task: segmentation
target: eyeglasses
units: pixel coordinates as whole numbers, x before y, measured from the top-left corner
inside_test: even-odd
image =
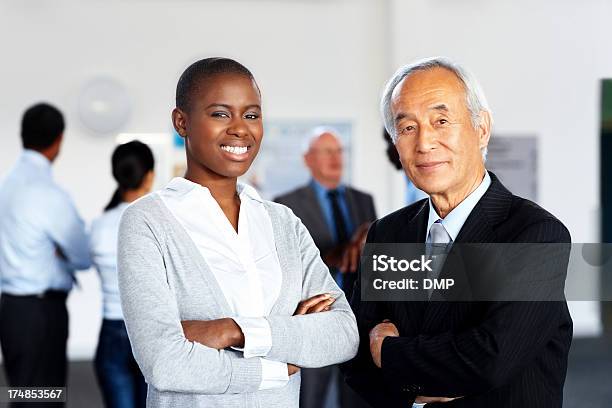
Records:
[[[315,148],[317,149],[312,149],[313,152],[326,156],[332,156],[341,155],[345,152],[343,148]]]

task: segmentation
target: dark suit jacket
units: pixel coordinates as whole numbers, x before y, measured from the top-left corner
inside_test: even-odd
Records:
[[[357,319],[360,333],[360,347],[357,357],[343,366],[347,383],[375,407],[408,407],[417,395],[452,397],[464,397],[448,403],[427,404],[427,407],[496,407],[561,407],[568,354],[572,337],[572,322],[565,302],[361,302],[359,281],[351,303]],[[455,242],[470,243],[570,243],[569,232],[559,220],[532,202],[512,195],[491,172],[492,184],[468,217]],[[375,222],[370,229],[367,242],[395,242],[424,243],[429,209],[427,200],[423,200],[395,212]],[[390,319],[398,328],[401,337],[387,337],[382,344],[382,370],[373,364],[369,348],[369,331],[384,319]],[[554,268],[566,268],[569,256],[569,251],[546,261]]]
[[[274,201],[282,204],[292,209],[295,214],[299,217],[310,233],[316,245],[323,255],[335,247],[332,232],[326,221],[322,210],[317,199],[315,191],[310,184],[296,189],[274,199]],[[376,218],[376,214],[372,196],[368,194],[347,186],[345,190],[345,198],[349,211],[352,222],[355,228],[366,222],[373,222]]]
[[[299,217],[308,230],[321,254],[323,258],[336,247],[330,227],[327,223],[313,187],[309,184],[273,199],[277,202],[287,206]],[[350,187],[346,186],[345,193],[345,198],[352,223],[355,228],[364,223],[376,220],[376,214],[373,200],[371,195]],[[351,279],[345,279],[344,289],[351,288],[353,283],[356,279],[356,274],[352,274]],[[350,291],[346,296],[350,299]]]

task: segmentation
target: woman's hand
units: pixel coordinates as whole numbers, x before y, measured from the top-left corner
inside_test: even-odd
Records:
[[[200,343],[208,347],[219,349],[224,349],[230,347],[244,347],[244,336],[240,328],[234,320],[230,318],[223,318],[209,321],[202,321],[194,320],[181,322],[185,336],[188,340]]]
[[[320,312],[324,311],[328,311],[331,305],[335,302],[335,298],[330,294],[326,293],[324,294],[320,294],[307,299],[300,302],[295,312],[294,311],[294,316]]]
[[[186,338],[191,341],[197,342],[211,348],[220,350],[230,347],[244,347],[244,335],[241,329],[233,319],[228,318],[205,321],[193,320],[180,321]],[[300,302],[294,314],[295,315],[300,315],[320,312],[329,310],[330,306],[335,302],[335,298],[330,294],[320,294],[307,299]],[[297,373],[301,368],[291,364],[287,364],[289,375]]]
[[[224,349],[230,347],[244,347],[244,336],[241,330],[234,320],[230,318],[225,318],[207,321],[180,321],[186,338],[191,341],[197,342],[211,348],[219,349]],[[292,364],[287,364],[288,375],[290,376],[300,371],[299,367]]]
[[[330,294],[320,294],[304,300],[299,303],[297,308],[293,316],[320,312],[324,311],[328,311],[331,305],[335,302],[335,298]],[[288,371],[288,375],[290,376],[300,371],[300,367],[287,363]]]
[[[288,371],[288,375],[290,376],[300,371],[300,369],[299,367],[292,364],[287,364]]]

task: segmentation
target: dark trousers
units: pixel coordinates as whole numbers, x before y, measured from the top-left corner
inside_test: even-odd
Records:
[[[300,408],[323,408],[325,405],[326,397],[331,386],[337,386],[338,390],[337,394],[339,399],[333,406],[338,406],[342,408],[370,408],[370,405],[346,384],[342,375],[337,365],[319,368],[305,368],[301,369]]]
[[[3,356],[6,375],[9,386],[22,387],[66,387],[67,365],[66,347],[68,336],[68,315],[66,305],[66,293],[50,291],[41,296],[15,296],[4,293],[0,296],[0,344]],[[40,403],[12,404],[16,407],[62,407],[62,403]]]
[[[124,320],[112,320],[104,319],[100,333],[95,359],[95,369],[99,384],[101,388],[106,408],[136,408],[145,407],[146,403],[147,385],[141,372],[133,356]]]

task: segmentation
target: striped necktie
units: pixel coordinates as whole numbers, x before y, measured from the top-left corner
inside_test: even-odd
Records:
[[[426,246],[428,255],[434,257],[432,264],[432,271],[428,271],[427,278],[431,279],[435,279],[439,276],[445,261],[452,240],[443,224],[441,219],[438,219],[430,228],[428,241]],[[430,298],[433,291],[432,289],[428,289],[428,298]]]

